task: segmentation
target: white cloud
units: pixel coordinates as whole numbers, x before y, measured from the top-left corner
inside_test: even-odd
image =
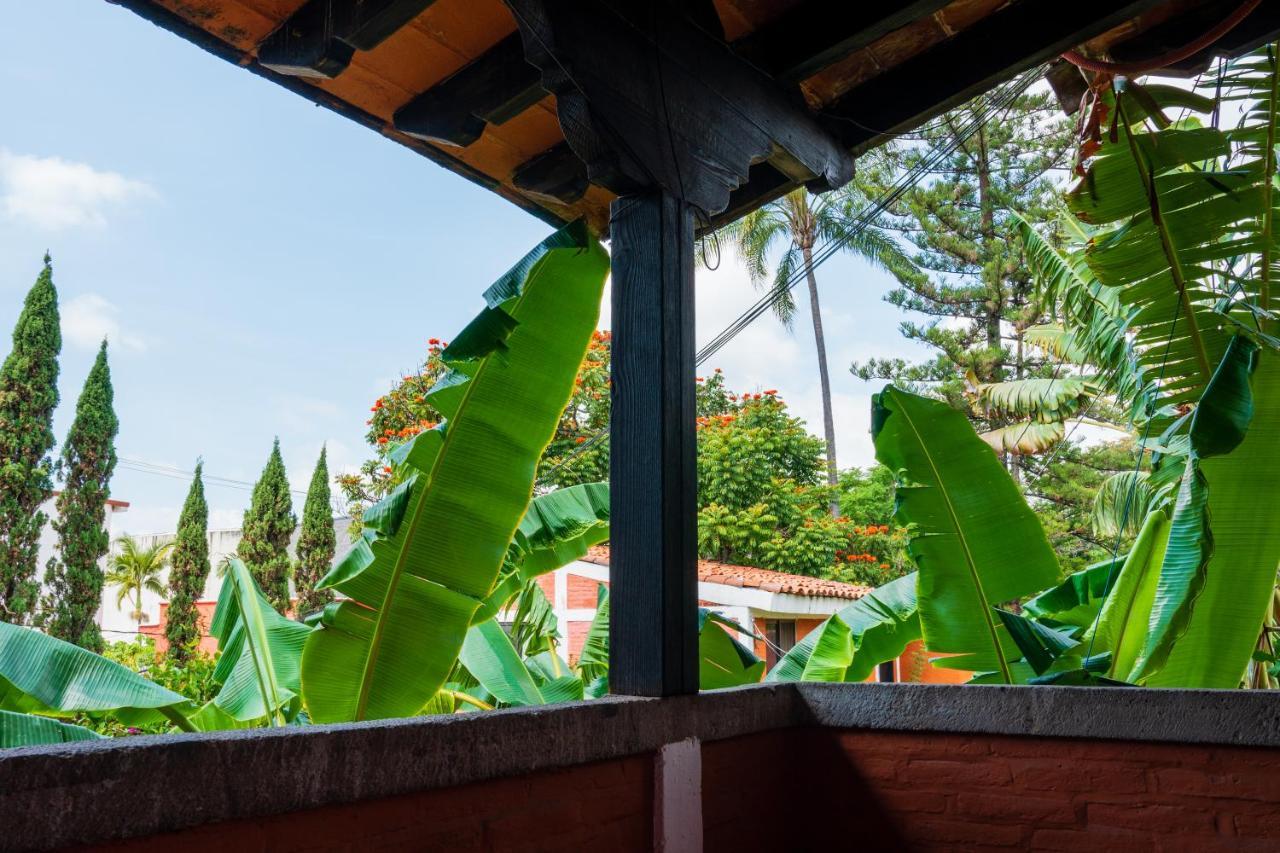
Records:
[[[61,309],[61,325],[63,337],[74,345],[86,349],[97,349],[105,337],[112,346],[141,352],[146,349],[146,341],[123,328],[119,319],[120,309],[102,296],[92,293],[84,293],[64,303]]]
[[[156,198],[157,194],[149,184],[111,171],[100,171],[87,164],[51,157],[22,156],[0,148],[0,210],[5,218],[22,221],[47,230],[87,226],[100,227],[106,224],[105,209],[140,199]]]

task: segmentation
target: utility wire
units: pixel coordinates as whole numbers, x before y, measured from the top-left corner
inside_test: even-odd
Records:
[[[816,269],[874,223],[876,218],[899,200],[917,184],[931,174],[994,115],[1007,108],[1043,74],[1045,66],[1038,66],[1023,73],[1005,85],[943,145],[932,150],[927,157],[906,173],[882,196],[859,216],[852,226],[819,248],[810,269]],[[784,293],[789,292],[805,279],[805,269],[799,269],[786,281],[772,288],[697,352],[695,366],[702,366],[757,319],[771,309]],[[595,446],[608,436],[608,425],[603,430],[575,449],[541,477],[545,481],[587,450]]]

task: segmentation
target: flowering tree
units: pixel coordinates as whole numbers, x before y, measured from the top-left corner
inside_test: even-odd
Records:
[[[699,459],[699,554],[704,558],[870,584],[881,583],[908,571],[904,537],[892,531],[884,519],[832,517],[827,509],[834,498],[842,498],[825,483],[825,441],[809,434],[801,420],[791,415],[775,388],[745,395],[730,391],[719,368],[696,380]],[[576,379],[572,396],[539,463],[538,480],[543,488],[560,488],[609,478],[610,332],[595,332]],[[366,437],[376,454],[356,473],[336,478],[357,528],[362,509],[397,486],[395,470],[385,456],[399,443],[436,424],[442,417],[424,397],[446,369],[438,358],[445,342],[430,338],[424,364],[372,404]]]

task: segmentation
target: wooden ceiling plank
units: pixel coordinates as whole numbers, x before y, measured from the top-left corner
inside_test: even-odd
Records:
[[[395,113],[394,124],[398,130],[422,139],[458,147],[467,147],[479,139],[487,124],[502,124],[542,100],[547,93],[541,86],[541,72],[525,60],[519,34],[513,33],[484,54],[449,77],[412,99]]]
[[[774,78],[786,82],[798,82],[890,33],[945,7],[952,0],[916,0],[894,3],[861,3],[848,0],[807,0],[761,29],[732,44],[735,52]]]
[[[260,44],[257,51],[259,62],[277,73],[301,77],[333,78],[345,70],[356,50],[371,50],[433,4],[436,0],[309,0]]]

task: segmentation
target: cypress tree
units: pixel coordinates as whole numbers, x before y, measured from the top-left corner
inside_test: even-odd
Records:
[[[50,559],[45,580],[49,590],[46,627],[51,635],[99,653],[104,643],[95,618],[101,599],[104,575],[99,561],[106,555],[111,541],[104,525],[110,480],[117,461],[114,442],[120,424],[113,408],[113,392],[105,339],[77,400],[75,416],[61,453],[60,470],[64,486],[56,501],[57,517],[52,526],[59,536],[58,555]]]
[[[316,590],[315,585],[328,571],[336,549],[336,537],[333,525],[326,451],[323,447],[315,467],[304,506],[302,526],[297,548],[298,561],[295,571],[295,583],[298,599],[296,612],[300,616],[319,610],[334,598],[330,590]]]
[[[208,523],[208,508],[202,482],[202,462],[197,462],[193,480],[180,515],[174,546],[170,556],[169,589],[169,605],[165,632],[168,645],[167,655],[174,661],[183,662],[188,661],[199,642],[200,634],[197,604],[210,571],[207,531]]]
[[[14,330],[12,349],[0,369],[0,620],[18,624],[31,622],[40,588],[36,579],[39,535],[48,517],[39,508],[52,494],[52,462],[49,453],[53,446],[52,415],[58,401],[58,357],[61,345],[60,323],[50,258],[46,253],[44,267],[29,293]]]
[[[281,613],[287,612],[290,603],[289,586],[290,560],[287,551],[289,542],[297,522],[292,510],[290,490],[277,438],[262,474],[253,490],[250,508],[245,512],[242,537],[237,552],[272,605]]]

